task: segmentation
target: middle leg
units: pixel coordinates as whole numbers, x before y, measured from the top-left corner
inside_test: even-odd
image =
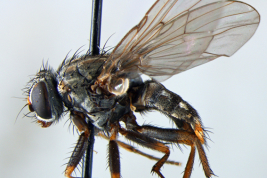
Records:
[[[122,128],[120,128],[119,131],[119,133],[123,135],[127,139],[132,141],[138,144],[147,148],[165,153],[165,155],[160,159],[158,161],[153,167],[151,171],[153,174],[153,172],[157,173],[159,177],[163,178],[165,177],[161,174],[160,169],[167,160],[170,154],[170,152],[169,147],[165,145],[165,144],[147,136],[143,134],[133,131],[129,131]]]

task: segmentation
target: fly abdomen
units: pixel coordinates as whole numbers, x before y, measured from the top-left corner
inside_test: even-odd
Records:
[[[134,92],[133,103],[136,107],[138,111],[143,111],[152,109],[157,110],[161,112],[171,118],[178,128],[182,128],[188,130],[193,129],[196,133],[196,135],[200,138],[202,143],[206,142],[205,141],[204,137],[203,128],[200,118],[196,110],[189,104],[185,101],[178,95],[172,92],[167,89],[161,84],[155,81],[147,81],[138,87]]]

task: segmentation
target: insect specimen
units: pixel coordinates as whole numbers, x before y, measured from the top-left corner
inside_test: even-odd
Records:
[[[69,112],[71,121],[81,133],[65,170],[65,176],[69,178],[80,161],[88,145],[88,139],[91,134],[104,137],[109,140],[109,165],[112,178],[117,178],[121,177],[118,145],[126,148],[135,149],[130,145],[126,145],[118,140],[118,136],[123,136],[127,139],[142,146],[165,153],[163,157],[158,159],[151,171],[164,178],[160,171],[164,163],[169,163],[168,158],[170,154],[169,144],[184,144],[192,147],[184,173],[184,178],[190,177],[193,167],[195,152],[197,150],[206,177],[210,177],[214,174],[210,166],[203,147],[206,143],[206,131],[196,110],[178,95],[168,90],[160,83],[174,75],[210,61],[221,56],[229,57],[233,54],[249,40],[255,32],[260,22],[260,17],[257,11],[249,5],[242,2],[232,1],[197,0],[158,0],[151,7],[140,22],[128,32],[111,53],[103,53],[97,56],[91,56],[87,54],[80,56],[76,54],[69,59],[65,59],[55,73],[49,66],[42,68],[29,83],[29,87],[27,91],[29,109],[42,127],[49,127],[53,122],[57,122],[65,112]],[[145,112],[151,110],[156,110],[166,115],[175,124],[176,128],[170,129],[161,128],[150,125],[139,125],[136,120],[134,112]],[[96,127],[93,134],[87,125],[89,121]],[[142,74],[148,75],[152,80],[143,81],[141,77]]]

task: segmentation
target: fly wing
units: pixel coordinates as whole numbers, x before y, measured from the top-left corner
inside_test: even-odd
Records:
[[[174,75],[210,61],[221,56],[231,56],[249,40],[255,32],[260,22],[260,15],[254,8],[247,4],[241,2],[231,1],[197,0],[158,0],[148,11],[138,25],[132,28],[119,43],[114,49],[107,61],[100,77],[110,75],[116,76],[127,75],[130,77],[137,73],[143,73],[159,81],[165,80]]]

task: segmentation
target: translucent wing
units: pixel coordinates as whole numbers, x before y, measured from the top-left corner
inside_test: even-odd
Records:
[[[241,2],[231,1],[195,0],[158,0],[148,11],[138,25],[132,28],[119,43],[115,48],[108,59],[99,78],[100,80],[109,76],[114,76],[131,75],[137,73],[142,73],[150,76],[158,81],[162,81],[176,74],[192,68],[210,61],[221,56],[231,56],[250,39],[255,32],[260,22],[260,15],[254,8],[247,4]]]

